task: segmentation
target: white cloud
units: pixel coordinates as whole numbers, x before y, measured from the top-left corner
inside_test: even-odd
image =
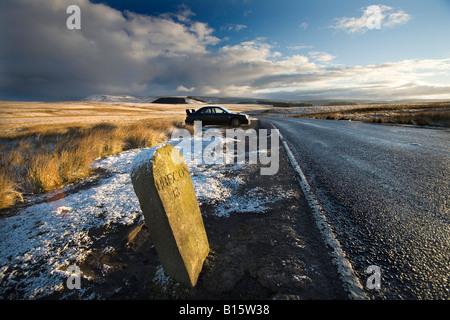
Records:
[[[220,90],[215,88],[211,86],[205,85],[201,90],[201,94],[208,95],[216,95],[221,93],[221,91]]]
[[[374,21],[378,20],[380,28],[390,28],[407,23],[411,18],[411,16],[403,11],[384,5],[377,6],[370,6],[366,8],[361,8],[362,16],[358,18],[352,17],[335,18],[335,24],[331,26],[331,28],[351,34],[361,34],[366,33],[369,29],[368,24],[374,23]]]
[[[234,26],[234,30],[239,31],[246,28],[248,27],[246,25],[238,24]]]
[[[305,22],[303,22],[298,26],[301,28],[306,30],[308,28],[309,24]]]
[[[278,86],[278,96],[285,96],[285,98],[309,99],[318,98],[336,98],[385,99],[401,99],[416,98],[433,99],[437,98],[444,99],[450,99],[450,84],[433,84],[424,80],[441,72],[449,77],[450,73],[450,59],[437,59],[435,60],[405,60],[374,65],[345,67],[326,69],[321,69],[317,72],[303,75],[296,75],[289,78],[288,85],[284,86]],[[277,83],[273,82],[270,87],[275,87]],[[278,84],[284,83],[279,78]]]
[[[272,46],[269,44],[254,40],[252,41],[246,41],[236,45],[231,46],[227,45],[220,49],[221,53],[228,57],[230,62],[236,63],[243,62],[249,62],[266,61],[275,54],[271,50]]]
[[[191,17],[195,17],[195,13],[191,11],[191,9],[187,6],[183,4],[181,5],[179,5],[179,11],[173,15],[181,22],[187,22],[191,21]],[[173,14],[166,14],[161,16],[166,16],[170,18],[170,16]]]
[[[193,23],[189,29],[191,31],[197,34],[198,39],[203,42],[204,45],[214,45],[218,43],[219,39],[214,36],[210,35],[215,31],[213,29],[209,27],[206,23],[196,22],[194,23]]]
[[[389,13],[386,20],[383,25],[388,28],[394,27],[396,25],[406,24],[411,18],[411,16],[403,11],[401,10],[400,10],[396,12]]]
[[[180,85],[181,86],[178,86],[176,90],[178,91],[185,92],[191,92],[195,91],[196,88],[194,87],[189,88],[189,89],[184,86]]]
[[[247,28],[248,27],[247,25],[239,24],[229,24],[226,26],[221,27],[221,30],[234,31],[238,32],[242,30]]]
[[[450,59],[431,59],[394,61],[375,65],[349,66],[332,65],[334,58],[333,52],[311,51],[306,54],[283,55],[263,37],[230,45],[221,45],[221,40],[214,35],[214,30],[206,23],[194,20],[194,14],[185,6],[180,13],[150,16],[127,12],[123,13],[102,4],[93,4],[86,0],[48,0],[48,6],[24,0],[3,0],[0,15],[0,43],[8,44],[0,47],[0,97],[14,96],[49,99],[54,98],[82,98],[91,94],[159,94],[163,92],[194,92],[205,95],[240,96],[270,95],[291,98],[318,96],[378,96],[382,98],[389,95],[403,97],[409,94],[416,96],[438,95],[449,97],[449,84],[433,84],[427,80],[438,74],[442,79],[450,78]],[[78,4],[82,12],[81,30],[67,30],[65,20],[67,16],[65,10],[69,4]],[[406,22],[406,18],[400,10],[385,11],[384,22],[389,22],[393,25]],[[288,48],[297,50],[313,48],[311,46],[296,46]]]
[[[298,45],[294,46],[288,46],[287,49],[295,50],[310,49],[314,47],[311,45]]]
[[[334,60],[335,56],[325,52],[315,51],[310,51],[309,54],[313,60],[324,63],[330,62],[330,61]]]
[[[135,93],[146,89],[156,79],[167,79],[169,70],[179,81],[190,75],[175,72],[171,70],[172,60],[178,65],[180,59],[186,59],[193,56],[198,57],[208,54],[208,47],[216,45],[220,40],[213,35],[214,30],[204,23],[191,20],[193,13],[185,7],[181,13],[156,16],[150,16],[127,12],[121,12],[102,4],[94,4],[86,0],[48,0],[45,6],[37,2],[21,0],[4,0],[0,13],[0,42],[9,44],[0,46],[1,64],[6,66],[0,71],[3,92],[46,97],[67,97],[87,95],[108,90],[109,93]],[[66,26],[67,13],[66,8],[74,3],[81,8],[81,30],[68,30]],[[35,78],[41,78],[40,86],[35,85]],[[186,67],[181,67],[182,72],[190,73]]]

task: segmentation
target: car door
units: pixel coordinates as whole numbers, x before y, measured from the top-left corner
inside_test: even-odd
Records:
[[[229,114],[219,107],[214,107],[214,120],[215,124],[220,125],[227,125],[229,121]]]
[[[211,108],[207,107],[209,108],[204,108],[200,110],[200,114],[198,118],[198,120],[200,120],[202,121],[202,125],[209,125],[214,124],[213,114],[212,111],[213,111],[212,108]]]

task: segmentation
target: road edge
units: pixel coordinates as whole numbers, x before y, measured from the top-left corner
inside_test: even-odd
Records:
[[[280,131],[279,136],[291,164],[294,170],[298,175],[300,186],[305,196],[309,206],[313,214],[318,228],[323,238],[324,242],[332,248],[331,256],[333,264],[335,264],[344,286],[347,289],[349,298],[353,300],[369,300],[359,280],[356,276],[350,262],[347,260],[340,244],[333,232],[323,212],[323,210],[315,198],[311,190],[311,188],[301,168],[297,162],[292,152]],[[266,122],[279,131],[270,121],[266,120]]]

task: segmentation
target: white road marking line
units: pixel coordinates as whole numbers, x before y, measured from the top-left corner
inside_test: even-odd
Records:
[[[324,239],[325,243],[329,245],[333,250],[331,254],[333,263],[337,266],[337,269],[345,286],[349,293],[348,295],[350,299],[357,300],[367,300],[368,298],[359,280],[355,275],[351,263],[347,260],[339,242],[334,234],[323,213],[323,209],[322,209],[312,193],[311,188],[303,172],[297,162],[292,152],[282,134],[280,132],[280,138],[290,161],[294,169],[298,174],[300,179],[299,183],[304,193],[308,203],[314,215],[318,227]]]

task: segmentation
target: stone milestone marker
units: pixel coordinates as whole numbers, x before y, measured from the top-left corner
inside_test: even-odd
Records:
[[[194,287],[202,269],[203,263],[210,251],[209,244],[188,168],[179,150],[171,145],[164,145],[145,150],[138,155],[132,164],[131,177],[135,192],[139,200],[146,224],[148,228],[164,270],[167,275],[189,287]]]

